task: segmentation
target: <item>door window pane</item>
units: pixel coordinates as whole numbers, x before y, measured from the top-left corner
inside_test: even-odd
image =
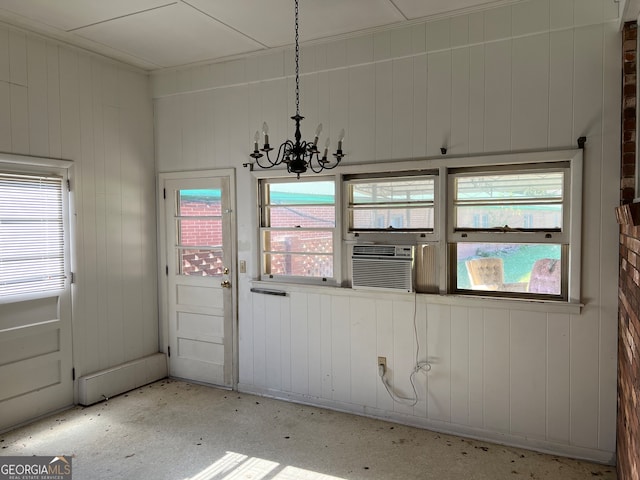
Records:
[[[178,266],[180,275],[211,276],[219,276],[223,274],[223,252],[222,248],[223,240],[221,203],[221,189],[193,189],[178,191],[178,200],[177,204],[178,216],[176,220]]]

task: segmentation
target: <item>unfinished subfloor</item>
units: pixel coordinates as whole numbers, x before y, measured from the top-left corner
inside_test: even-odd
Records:
[[[616,479],[615,468],[442,434],[392,423],[172,380],[163,380],[87,408],[76,407],[16,430],[0,435],[0,455],[73,455],[73,480],[249,480],[333,480],[488,479],[524,479],[565,480],[598,478]]]

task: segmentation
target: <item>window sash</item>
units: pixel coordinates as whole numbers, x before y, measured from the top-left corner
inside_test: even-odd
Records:
[[[346,196],[349,202],[346,207],[347,219],[347,233],[363,233],[394,232],[422,233],[434,234],[438,212],[436,206],[436,199],[438,195],[438,176],[430,172],[420,172],[409,175],[404,171],[402,175],[385,174],[359,175],[352,179],[345,180]],[[411,217],[410,212],[431,211],[430,217],[431,225],[414,227],[406,226],[389,226],[391,225],[362,227],[356,225],[355,215],[359,212],[372,211],[392,211],[394,210],[404,210],[407,218]],[[426,198],[422,199],[411,198],[411,193],[401,198],[383,198],[378,201],[373,199],[365,198],[358,200],[355,193],[357,187],[369,186],[373,189],[379,184],[381,189],[392,188],[396,183],[400,189],[407,181],[418,185],[407,185],[406,189],[420,187],[420,183],[425,185],[427,193]]]
[[[63,205],[63,178],[58,176],[0,173],[0,299],[12,296],[47,293],[56,294],[64,289],[66,280]]]
[[[260,214],[260,233],[261,277],[288,279],[305,282],[325,282],[329,279],[335,284],[336,272],[336,243],[338,222],[336,181],[334,176],[295,180],[288,179],[264,179],[259,182]],[[290,250],[274,247],[270,242],[273,236],[277,237],[278,232],[284,233],[290,232],[294,247]],[[314,207],[320,210],[317,215],[322,215],[332,210],[332,217],[327,225],[321,225],[321,219],[308,219],[306,226],[304,215],[310,215]],[[278,189],[280,194],[284,190],[276,187],[288,183],[294,186],[288,198],[274,199],[273,191]],[[313,191],[313,186],[308,184],[319,182],[325,184],[333,183],[333,191],[321,192],[329,185],[322,185],[316,199],[309,196],[308,192]],[[290,226],[286,221],[272,219],[272,212],[283,213],[285,209],[291,212]],[[287,263],[290,272],[282,271],[282,263]],[[308,264],[313,264],[308,269],[302,266]]]

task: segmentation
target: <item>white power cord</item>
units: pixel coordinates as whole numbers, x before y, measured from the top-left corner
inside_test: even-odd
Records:
[[[431,364],[427,361],[418,361],[419,356],[420,346],[417,330],[417,295],[414,293],[414,305],[413,320],[414,334],[416,342],[416,346],[415,365],[409,377],[414,396],[411,398],[403,397],[396,394],[386,378],[386,366],[382,363],[378,365],[378,373],[385,388],[392,399],[396,402],[409,406],[415,406],[419,400],[416,387],[414,381],[415,374],[421,371],[428,372],[431,370]]]

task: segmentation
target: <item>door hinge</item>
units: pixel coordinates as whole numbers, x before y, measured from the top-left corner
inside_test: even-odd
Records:
[[[71,284],[75,284],[75,276],[74,272],[71,272],[70,275],[70,282]]]
[[[168,357],[171,357],[171,351],[170,346],[167,347]]]
[[[71,190],[71,184],[69,179],[67,179],[66,182],[67,191],[70,192]]]
[[[167,264],[165,268],[166,276],[170,275],[169,274],[169,271],[168,266]]]
[[[166,199],[166,188],[163,188],[163,198]]]
[[[75,369],[76,368],[72,368],[72,379],[74,382],[76,378]]]

